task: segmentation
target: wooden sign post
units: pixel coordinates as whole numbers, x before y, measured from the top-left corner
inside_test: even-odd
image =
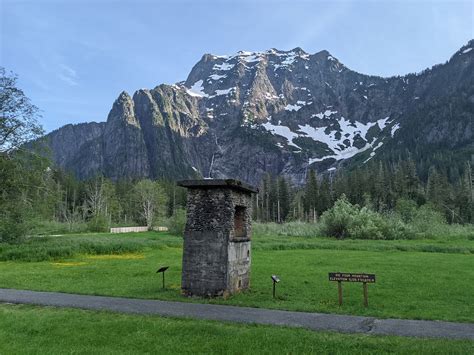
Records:
[[[339,306],[341,306],[343,301],[342,286],[342,281],[338,281],[338,300]]]
[[[365,274],[343,273],[338,272],[336,273],[329,273],[329,281],[338,281],[338,296],[339,306],[341,306],[343,297],[342,296],[342,282],[362,282],[363,286],[364,306],[368,308],[368,292],[367,283],[375,283],[376,279],[375,274]]]

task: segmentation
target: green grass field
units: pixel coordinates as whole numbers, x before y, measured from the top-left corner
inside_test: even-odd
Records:
[[[62,354],[67,353],[98,353],[102,354],[123,353],[252,353],[345,353],[349,354],[366,353],[383,354],[387,353],[426,354],[440,353],[467,354],[474,352],[474,342],[468,341],[433,339],[422,339],[382,336],[349,335],[325,332],[315,332],[303,329],[228,323],[119,314],[68,309],[57,309],[44,307],[0,305],[0,352],[5,354],[32,353]]]
[[[474,322],[474,259],[473,255],[474,241],[467,239],[448,241],[444,240],[380,241],[350,240],[341,241],[322,238],[291,237],[255,235],[253,244],[251,290],[226,299],[205,300],[184,298],[180,293],[181,254],[181,239],[164,233],[134,233],[125,235],[98,234],[62,236],[36,239],[23,246],[4,246],[0,251],[0,264],[0,287],[126,297],[217,303],[246,306],[332,313],[367,315],[378,317],[449,320],[449,321]],[[337,306],[337,283],[328,282],[327,275],[331,271],[376,273],[377,283],[369,286],[369,308],[362,307],[362,284],[344,284],[344,306]],[[169,265],[166,290],[161,290],[161,278],[154,272],[161,265]],[[277,300],[271,299],[271,274],[278,274],[282,280],[277,289]],[[43,260],[27,262],[20,260]]]

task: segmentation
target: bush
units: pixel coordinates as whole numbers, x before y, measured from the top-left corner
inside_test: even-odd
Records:
[[[14,212],[7,215],[3,215],[0,219],[0,242],[9,242],[9,243],[22,241],[28,232],[29,226],[27,222],[22,213],[16,213]]]
[[[440,237],[449,234],[449,227],[443,214],[435,209],[429,205],[423,205],[417,210],[413,219],[410,224],[416,234],[420,237]]]
[[[388,229],[385,221],[382,216],[377,213],[372,211],[365,207],[364,207],[358,211],[358,213],[354,214],[347,228],[347,233],[350,238],[361,239],[386,239],[386,238],[383,232]]]
[[[401,198],[396,201],[395,211],[405,223],[409,223],[413,221],[416,217],[416,214],[418,210],[418,207],[415,201],[409,199]]]
[[[339,200],[337,200],[332,208],[324,212],[321,218],[321,233],[326,236],[335,237],[339,239],[342,239],[350,236],[350,229],[359,213],[359,207],[356,205],[352,205],[347,199],[345,195],[342,195]]]
[[[411,225],[407,224],[396,214],[390,214],[385,216],[387,224],[386,226],[387,230],[385,231],[386,239],[415,239],[415,234]]]
[[[1,210],[0,211],[0,242],[17,243],[22,242],[31,231],[33,223],[32,222],[32,215],[30,207],[25,203],[16,201],[12,201],[9,206],[0,206]]]
[[[395,215],[383,215],[373,211],[366,207],[361,208],[357,205],[352,205],[344,195],[334,204],[334,206],[330,209],[322,214],[321,221],[321,233],[326,236],[339,238],[340,239],[346,238],[361,239],[396,239],[413,238],[414,234],[410,228],[400,218]]]
[[[184,231],[186,222],[186,211],[183,209],[176,209],[174,213],[171,217],[164,221],[165,226],[167,227],[169,232],[174,235],[184,236],[183,235]]]
[[[96,215],[89,220],[87,224],[88,226],[88,230],[91,232],[108,232],[109,230],[109,221],[107,217],[103,215]]]

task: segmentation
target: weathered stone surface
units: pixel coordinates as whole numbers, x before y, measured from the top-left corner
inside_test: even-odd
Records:
[[[150,175],[150,167],[146,152],[146,148],[142,130],[139,122],[135,116],[134,103],[131,97],[123,91],[115,102],[112,109],[109,114],[104,133],[103,140],[103,152],[104,172],[107,172],[107,176],[115,180],[122,178],[138,178]]]
[[[184,236],[183,265],[182,272],[182,289],[185,294],[211,297],[235,293],[249,287],[250,283],[251,247],[251,211],[252,207],[251,190],[238,189],[234,186],[222,184],[213,185],[197,183],[193,186],[188,180],[183,186],[188,187],[187,220]]]
[[[102,139],[106,124],[105,122],[99,123],[91,122],[93,123],[84,123],[75,125],[71,124],[65,126],[48,134],[45,139],[47,145],[51,150],[53,154],[55,163],[65,170],[74,172],[78,178],[83,179],[94,176],[103,171],[103,148]]]

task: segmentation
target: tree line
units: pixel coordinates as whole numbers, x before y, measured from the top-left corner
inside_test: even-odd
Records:
[[[327,173],[318,175],[315,170],[308,170],[305,185],[301,187],[293,187],[287,178],[282,176],[276,177],[266,175],[260,184],[259,193],[254,196],[254,218],[259,221],[266,222],[282,222],[293,220],[316,222],[323,212],[331,208],[341,196],[345,195],[350,203],[368,207],[377,212],[383,213],[392,211],[402,202],[410,201],[416,206],[427,205],[444,214],[446,219],[450,223],[474,223],[474,208],[473,171],[471,162],[467,160],[455,179],[449,177],[447,170],[430,166],[426,180],[420,179],[416,162],[409,158],[395,162],[378,161],[350,170],[345,170],[335,173]]]
[[[12,157],[0,155],[0,179],[2,183],[0,189],[0,240],[15,240],[25,235],[43,232],[40,228],[50,222],[64,225],[60,229],[66,231],[106,231],[112,226],[125,226],[142,225],[150,227],[164,223],[171,218],[183,219],[186,200],[186,191],[170,181],[135,180],[113,181],[102,176],[97,176],[88,180],[80,181],[70,174],[52,167],[51,161],[28,151],[19,151]]]

